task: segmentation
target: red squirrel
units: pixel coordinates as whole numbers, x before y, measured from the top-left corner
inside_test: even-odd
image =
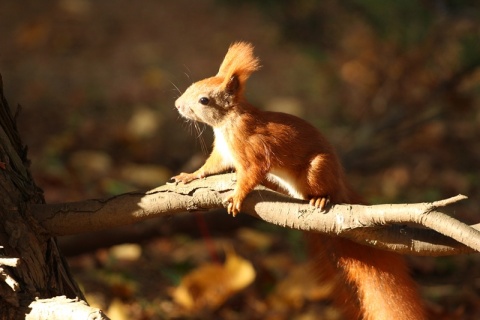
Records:
[[[355,194],[349,186],[340,162],[333,148],[317,129],[304,120],[290,114],[262,111],[249,104],[244,96],[246,82],[250,75],[260,67],[258,58],[254,56],[252,44],[244,42],[237,42],[231,45],[216,75],[193,84],[176,100],[175,105],[181,115],[187,119],[205,123],[213,127],[215,137],[213,150],[203,166],[193,173],[182,173],[171,178],[177,182],[187,183],[193,180],[235,169],[237,182],[233,194],[228,199],[228,212],[234,216],[240,212],[242,201],[258,184],[273,185],[279,191],[297,198],[309,200],[310,204],[325,210],[329,203],[363,203],[359,196]],[[316,277],[335,281],[336,287],[334,301],[344,312],[346,319],[366,319],[408,320],[425,319],[425,313],[414,282],[410,277],[403,257],[397,254],[361,245],[346,239],[309,232],[308,239],[313,258],[314,272]]]

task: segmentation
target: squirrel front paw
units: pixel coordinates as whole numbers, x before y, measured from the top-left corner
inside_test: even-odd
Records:
[[[326,211],[326,207],[328,206],[330,202],[330,198],[327,196],[321,196],[319,197],[314,197],[310,198],[309,203],[311,205],[315,207],[315,208],[319,208],[322,211]]]
[[[232,214],[233,218],[234,217],[240,212],[241,208],[242,198],[241,200],[239,196],[233,195],[227,199],[228,204],[227,209],[228,214]]]
[[[194,180],[199,179],[204,177],[203,175],[196,173],[185,173],[183,172],[178,175],[174,176],[171,178],[170,179],[177,183],[179,182],[188,183]]]

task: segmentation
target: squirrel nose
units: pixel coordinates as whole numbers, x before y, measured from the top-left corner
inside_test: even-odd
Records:
[[[177,99],[176,99],[175,103],[175,107],[178,109],[182,108],[181,107],[181,105],[180,98],[179,98]]]

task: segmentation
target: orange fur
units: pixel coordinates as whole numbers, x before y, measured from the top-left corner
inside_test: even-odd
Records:
[[[235,74],[238,76],[241,83],[245,83],[248,78],[252,73],[260,68],[259,59],[253,55],[253,47],[250,43],[242,42],[237,42],[231,45],[218,71],[217,76],[223,78],[227,81]]]
[[[215,140],[213,151],[204,165],[193,173],[182,173],[173,178],[177,181],[186,182],[235,168],[237,177],[237,183],[233,194],[229,199],[228,212],[234,215],[240,211],[242,202],[250,191],[260,183],[272,184],[280,191],[302,199],[311,200],[311,204],[322,207],[329,201],[333,203],[362,203],[361,199],[351,190],[334,149],[317,129],[302,119],[284,113],[260,111],[248,103],[243,96],[246,80],[259,66],[259,60],[253,56],[253,45],[239,41],[230,47],[217,75],[194,83],[175,103],[180,113],[188,119],[205,122],[214,128]],[[335,280],[337,290],[334,302],[343,308],[348,319],[360,318],[370,320],[424,319],[423,308],[413,282],[409,276],[403,257],[397,254],[359,245],[349,240],[318,234],[309,234],[310,248],[314,257],[315,271],[320,278]]]

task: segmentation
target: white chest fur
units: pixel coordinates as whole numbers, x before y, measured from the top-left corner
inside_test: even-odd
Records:
[[[229,146],[222,131],[219,129],[214,128],[215,142],[215,147],[217,151],[221,154],[225,165],[228,166],[233,166],[234,164],[234,159],[233,154],[230,147]]]
[[[295,177],[285,170],[281,168],[272,168],[270,172],[268,173],[267,178],[271,181],[278,185],[286,191],[293,197],[302,199],[305,197],[296,189],[297,182]],[[215,147],[218,152],[222,155],[223,161],[225,166],[234,166],[235,160],[231,149],[227,142],[223,133],[220,129],[214,128],[215,140]]]

